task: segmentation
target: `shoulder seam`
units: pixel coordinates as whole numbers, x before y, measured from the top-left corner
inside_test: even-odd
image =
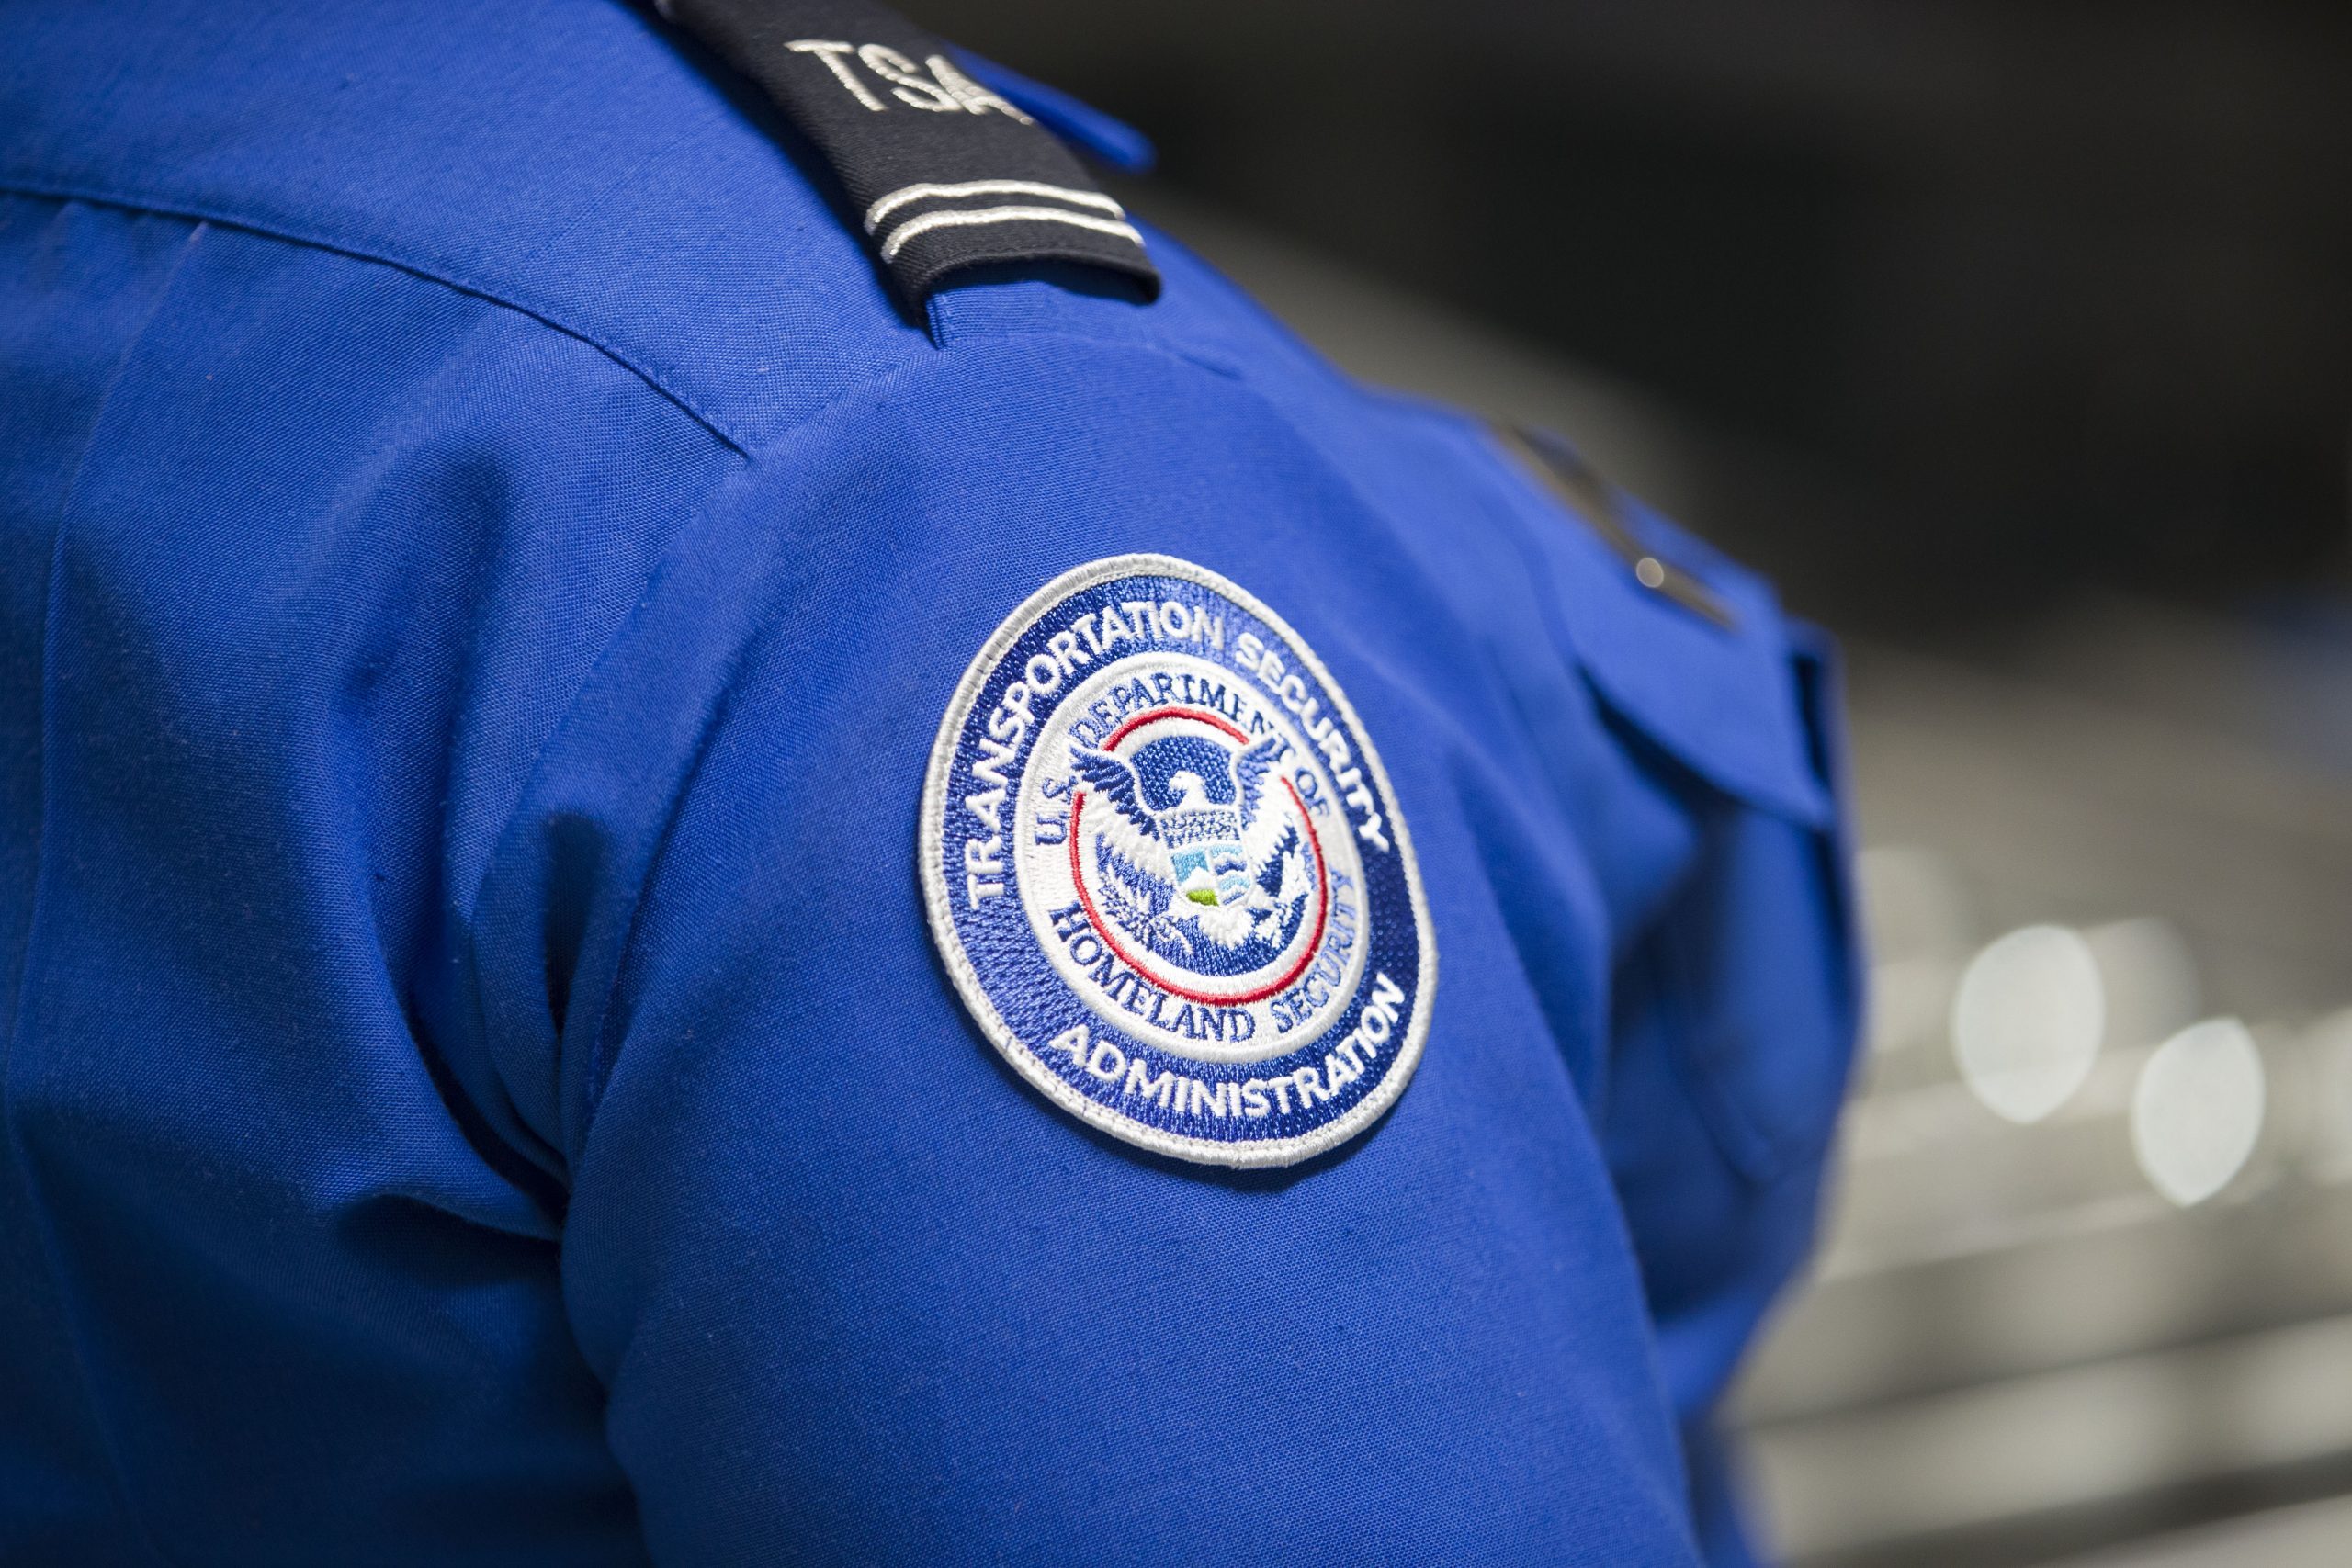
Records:
[[[623,368],[700,425],[740,457],[750,457],[748,444],[649,367],[599,337],[532,305],[474,282],[406,259],[194,204],[142,198],[100,188],[28,181],[17,177],[0,176],[0,193],[40,199],[75,201],[205,223],[251,233],[266,239],[387,267],[517,313],[592,348]]]

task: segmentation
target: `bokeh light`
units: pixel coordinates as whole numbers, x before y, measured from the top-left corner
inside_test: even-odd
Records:
[[[2133,1149],[2143,1174],[2165,1198],[2183,1208],[2197,1204],[2222,1191],[2245,1166],[2259,1138],[2266,1111],[2266,1077],[2260,1053],[2247,1029],[2235,1019],[2212,1019],[2197,1023],[2168,1039],[2149,1056],[2135,1088],[2131,1118]]]
[[[1954,997],[1951,1018],[1951,1042],[1962,1077],[1977,1098],[1996,1114],[2019,1124],[2040,1122],[2065,1104],[2089,1076],[2106,1031],[2106,998],[2100,970],[2090,946],[2078,932],[2064,927],[2040,924],[2010,932],[1984,948],[1967,965]]]

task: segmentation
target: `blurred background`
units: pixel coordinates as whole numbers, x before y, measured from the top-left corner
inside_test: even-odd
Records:
[[[1126,193],[1359,374],[1562,430],[1616,478],[1780,580],[1792,603],[1848,641],[1875,1013],[1825,1251],[1739,1396],[1762,1511],[1802,1568],[2066,1563],[2072,1568],[2338,1568],[2352,1562],[2352,6],[2048,0],[910,0],[927,24],[1137,124],[1160,146],[1159,176]]]

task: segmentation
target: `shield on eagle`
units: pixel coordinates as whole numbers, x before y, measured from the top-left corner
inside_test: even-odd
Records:
[[[1263,779],[1279,744],[1263,741],[1238,749],[1198,733],[1182,733],[1149,739],[1125,760],[1102,751],[1083,751],[1077,759],[1080,772],[1092,786],[1105,794],[1128,820],[1166,852],[1177,897],[1207,909],[1229,908],[1250,898],[1257,880],[1244,835],[1257,811]]]

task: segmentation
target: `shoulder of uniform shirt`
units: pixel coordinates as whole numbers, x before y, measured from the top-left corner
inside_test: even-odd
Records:
[[[616,359],[741,450],[751,451],[812,417],[857,386],[960,342],[1002,333],[1066,333],[1169,348],[1219,367],[1312,363],[1313,358],[1164,234],[1150,239],[1167,287],[1150,306],[1081,276],[977,277],[934,295],[927,320],[895,304],[817,157],[752,89],[725,80],[650,15],[618,0],[512,0],[488,8],[444,0],[257,0],[230,8],[201,0],[117,0],[112,3],[14,8],[0,20],[0,188],[207,220],[390,265],[519,310]]]

